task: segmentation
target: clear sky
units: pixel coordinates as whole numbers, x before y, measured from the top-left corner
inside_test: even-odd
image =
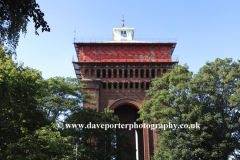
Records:
[[[108,38],[112,39],[112,28],[120,28],[122,24],[121,20],[123,14],[125,18],[125,26],[129,28],[135,28],[134,38],[177,38],[177,45],[173,54],[179,56],[179,64],[183,64],[187,63],[189,70],[195,73],[208,61],[213,61],[217,58],[231,58],[235,61],[240,58],[240,0],[223,1],[215,0],[120,0],[52,0],[36,0],[45,16],[44,16],[52,31],[42,33],[39,28],[40,36],[35,35],[35,31],[33,23],[28,23],[28,32],[25,36],[21,35],[19,44],[17,50],[17,60],[24,62],[25,66],[40,70],[44,78],[48,78],[57,76],[72,77],[76,77],[72,63],[72,56],[76,54],[73,44],[74,34],[74,27],[76,27],[76,37]]]

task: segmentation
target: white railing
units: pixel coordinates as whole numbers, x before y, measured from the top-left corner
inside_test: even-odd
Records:
[[[147,43],[145,42],[150,43],[177,43],[177,39],[175,38],[135,38],[131,41],[121,40],[123,41],[114,41],[113,38],[87,38],[89,37],[85,38],[81,38],[77,37],[78,38],[74,38],[74,43],[119,43],[123,42],[122,43],[126,42],[137,43]]]

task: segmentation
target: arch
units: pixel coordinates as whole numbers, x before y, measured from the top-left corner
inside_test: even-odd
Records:
[[[112,89],[112,83],[110,82],[108,82],[108,89]]]
[[[135,71],[135,77],[138,78],[138,77],[139,72],[137,68]]]
[[[87,69],[85,69],[85,77],[88,78],[89,78],[89,70]]]
[[[100,69],[97,69],[97,78],[100,78]]]
[[[119,77],[122,78],[122,69],[119,69]]]
[[[163,73],[167,73],[167,70],[165,69],[163,69]]]
[[[149,69],[147,69],[146,72],[146,77],[149,78]]]
[[[144,71],[145,70],[141,69],[141,78],[144,78]]]
[[[111,69],[108,69],[108,78],[112,78],[111,77],[112,72]]]
[[[152,78],[155,78],[155,69],[152,69],[151,72]]]
[[[102,71],[103,78],[106,78],[106,70],[104,68]]]
[[[128,78],[128,70],[126,68],[124,71],[124,78]]]
[[[159,68],[157,71],[157,77],[160,78],[161,76],[161,72]]]
[[[91,78],[95,78],[95,70],[93,69],[91,69]]]
[[[138,99],[134,97],[129,97],[123,96],[121,97],[120,97],[109,102],[108,107],[107,105],[107,109],[111,110],[115,110],[118,107],[124,105],[131,105],[139,110],[142,110],[141,105],[141,104],[143,102]]]
[[[130,78],[134,77],[133,76],[133,69],[130,69]]]
[[[113,88],[116,89],[117,89],[117,82],[114,82],[113,84]]]
[[[117,78],[117,70],[115,68],[113,72],[113,77],[116,78]]]

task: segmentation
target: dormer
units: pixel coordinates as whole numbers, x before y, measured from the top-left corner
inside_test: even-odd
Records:
[[[120,28],[113,28],[113,40],[116,41],[132,41],[134,36],[134,28],[129,28],[124,27]]]

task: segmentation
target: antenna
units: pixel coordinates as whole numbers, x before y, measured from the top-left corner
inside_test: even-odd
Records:
[[[122,27],[126,27],[124,25],[124,16],[122,14],[123,20],[120,20],[123,22]]]
[[[75,43],[76,31],[76,25],[74,28],[74,41]]]

